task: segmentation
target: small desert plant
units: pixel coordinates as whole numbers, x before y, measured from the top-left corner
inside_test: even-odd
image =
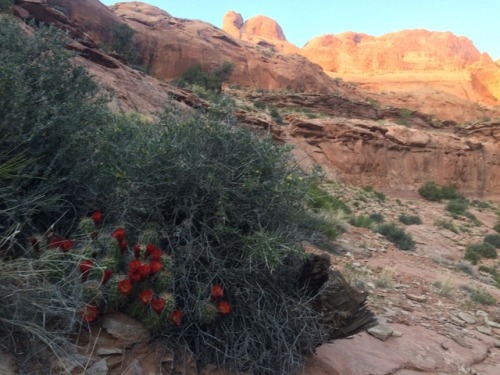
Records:
[[[446,205],[445,209],[453,215],[456,216],[464,216],[467,210],[468,206],[468,202],[467,200],[459,199],[453,199]]]
[[[222,83],[228,79],[232,73],[233,69],[233,64],[226,62],[211,72],[204,71],[201,66],[198,64],[186,70],[176,82],[180,87],[191,86],[199,86],[209,91],[217,94],[221,92],[222,88]]]
[[[253,102],[254,107],[258,109],[263,110],[266,108],[266,103],[264,101],[260,100],[257,100]]]
[[[462,197],[457,191],[455,185],[449,184],[443,186],[439,185],[433,181],[428,181],[417,190],[420,196],[427,200],[439,202],[444,199],[457,199]]]
[[[496,232],[500,233],[500,217],[499,217],[496,222],[493,228]]]
[[[434,225],[437,227],[446,229],[454,233],[458,234],[459,232],[457,228],[454,224],[452,220],[449,220],[439,219],[434,222]]]
[[[133,38],[134,30],[124,23],[122,23],[117,25],[112,28],[112,39],[111,46],[113,50],[124,58],[130,64],[136,64],[138,57],[138,49],[136,44]]]
[[[408,126],[412,116],[413,111],[407,108],[403,108],[399,110],[400,119],[396,122],[401,125]]]
[[[497,249],[500,248],[500,234],[487,234],[484,238],[484,240],[482,240],[486,243],[489,243],[496,247]]]
[[[377,287],[384,288],[390,288],[393,286],[396,273],[394,269],[386,268],[384,268],[380,274],[375,278],[374,283]]]
[[[373,213],[369,215],[370,216],[368,217],[376,223],[381,223],[385,221],[384,216],[380,213]]]
[[[453,293],[453,285],[452,285],[450,277],[448,277],[440,281],[435,281],[433,284],[434,287],[438,289],[438,293],[440,296],[447,297],[451,297]]]
[[[318,182],[315,181],[308,186],[307,194],[307,198],[309,206],[315,210],[319,210],[336,211],[340,210],[348,214],[351,213],[351,209],[347,205],[340,197],[331,195],[327,191],[320,187]]]
[[[474,270],[470,262],[465,262],[461,261],[456,264],[456,268],[460,270],[469,275],[474,275]]]
[[[387,239],[391,242],[395,244],[399,249],[404,250],[414,250],[416,245],[410,234],[409,234],[403,229],[397,226],[393,223],[386,223],[378,226],[376,231],[381,234]]]
[[[484,288],[476,287],[462,286],[462,288],[468,292],[470,298],[473,302],[485,305],[493,305],[496,303],[496,299],[485,289]]]
[[[404,214],[404,213],[399,216],[399,221],[404,224],[406,225],[421,224],[422,224],[422,222],[419,216]]]
[[[279,124],[283,124],[283,119],[276,107],[272,107],[271,111],[270,109],[270,114],[274,121]]]
[[[493,259],[497,258],[497,252],[496,247],[489,243],[475,243],[467,246],[465,254],[463,258],[472,262],[470,263],[476,264],[482,258],[488,258]]]
[[[490,274],[493,278],[495,282],[496,286],[500,288],[500,273],[495,265],[495,267],[489,267],[484,265],[480,265],[482,266],[479,266],[479,271],[485,272]]]
[[[358,215],[360,216],[356,216],[352,217],[349,221],[349,225],[350,224],[357,227],[361,227],[369,229],[373,228],[375,224],[374,220],[368,216],[364,215]]]

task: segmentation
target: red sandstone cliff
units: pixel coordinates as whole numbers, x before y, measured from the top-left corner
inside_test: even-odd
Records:
[[[373,92],[387,94],[387,98],[378,98],[380,102],[394,103],[394,98],[391,92],[402,93],[414,92],[425,88],[428,93],[431,88],[436,92],[431,95],[436,98],[440,91],[469,101],[495,105],[500,104],[500,67],[485,53],[481,54],[469,39],[457,36],[449,32],[433,32],[425,30],[406,30],[377,37],[361,33],[347,32],[335,35],[330,34],[313,38],[301,50],[283,46],[279,48],[286,53],[299,53],[323,67],[331,76],[358,83],[361,87]],[[268,30],[282,30],[274,20],[258,16],[243,22],[241,15],[232,11],[224,16],[223,29],[235,37],[253,42],[267,42],[280,47],[279,33]],[[253,24],[266,25],[266,27],[246,27]]]

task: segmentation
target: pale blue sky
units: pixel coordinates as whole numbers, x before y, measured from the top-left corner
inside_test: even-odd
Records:
[[[315,36],[326,34],[335,34],[347,31],[360,32],[376,36],[404,29],[414,29],[421,28],[433,31],[450,31],[459,36],[467,36],[481,52],[488,52],[494,60],[500,59],[500,0],[238,0],[149,0],[144,2],[158,7],[168,12],[175,17],[198,19],[208,22],[218,27],[222,27],[222,18],[229,9],[242,14],[244,19],[261,14],[274,19],[281,25],[288,40],[300,47]],[[105,0],[103,4],[110,5],[118,2]]]

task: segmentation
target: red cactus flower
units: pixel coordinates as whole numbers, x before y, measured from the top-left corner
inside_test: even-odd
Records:
[[[165,307],[166,303],[165,299],[161,298],[155,298],[151,300],[151,307],[156,313],[161,314]]]
[[[50,237],[49,244],[49,248],[54,249],[58,248],[63,240],[64,239],[57,235],[53,235]]]
[[[150,255],[156,248],[154,244],[150,243],[146,246],[146,257]]]
[[[136,259],[129,262],[129,273],[130,271],[134,272],[138,272],[142,264],[143,263],[139,262],[141,261]]]
[[[112,237],[114,237],[119,243],[123,241],[124,241],[125,237],[126,234],[124,229],[120,227],[119,227],[112,233]]]
[[[127,296],[131,294],[132,292],[132,284],[130,280],[128,279],[124,279],[118,283],[118,291],[123,295]]]
[[[182,323],[183,317],[184,315],[181,309],[178,309],[173,312],[171,316],[171,320],[175,325],[180,326]]]
[[[107,270],[104,270],[103,275],[102,284],[105,285],[109,280],[112,276],[113,275],[113,271],[109,269],[105,269]]]
[[[97,306],[93,305],[87,305],[81,310],[80,314],[84,322],[90,323],[96,319],[98,315],[98,310]]]
[[[149,264],[142,264],[138,271],[142,278],[146,278],[150,276],[150,272],[151,272]]]
[[[150,270],[151,274],[154,274],[160,271],[163,267],[163,266],[161,262],[156,260],[152,260],[150,263]]]
[[[142,277],[138,272],[131,272],[129,271],[128,275],[130,280],[132,283],[136,283],[140,281],[141,281]]]
[[[220,284],[216,284],[212,286],[211,293],[211,297],[214,301],[223,297],[224,291],[221,285]]]
[[[152,251],[151,256],[152,260],[159,260],[163,254],[163,251],[161,249],[157,249],[157,248]]]
[[[81,277],[84,282],[87,278],[92,268],[94,263],[90,260],[84,260],[80,263],[79,268],[81,272]]]
[[[230,313],[231,312],[231,308],[228,301],[224,300],[222,301],[221,301],[217,304],[217,308],[220,314],[222,315],[226,315]]]
[[[141,246],[138,244],[136,244],[133,248],[135,258],[138,259],[140,257],[141,251]]]
[[[153,291],[149,289],[148,289],[141,291],[139,295],[139,298],[143,304],[147,305],[151,302],[153,295]]]
[[[102,220],[102,212],[98,210],[96,211],[95,211],[91,214],[91,218],[94,222],[95,224],[99,224]]]
[[[64,240],[60,242],[59,247],[63,252],[68,252],[74,245],[74,241],[70,240]]]
[[[119,240],[118,245],[120,250],[122,254],[125,252],[128,247],[128,241],[124,240],[120,241]]]

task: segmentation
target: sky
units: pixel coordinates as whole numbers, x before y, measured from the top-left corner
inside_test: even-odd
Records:
[[[244,20],[257,15],[265,15],[277,21],[282,28],[288,41],[300,47],[316,36],[352,31],[377,36],[405,29],[426,29],[432,31],[449,31],[459,36],[467,36],[481,52],[486,52],[495,60],[500,59],[500,0],[290,0],[142,0],[166,11],[175,17],[202,20],[222,28],[222,18],[227,11],[232,10],[242,14]],[[108,6],[119,1],[100,1]]]

